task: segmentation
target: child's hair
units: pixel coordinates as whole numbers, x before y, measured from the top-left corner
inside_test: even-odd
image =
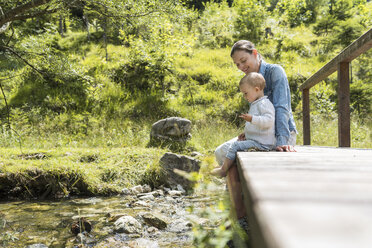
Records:
[[[254,44],[250,41],[246,40],[240,40],[236,42],[232,47],[230,55],[232,57],[235,52],[238,51],[244,51],[250,54],[252,54],[255,48]],[[258,53],[260,61],[262,59],[262,55],[259,53]]]
[[[240,88],[243,84],[247,84],[253,87],[257,87],[261,90],[263,90],[264,89],[266,84],[265,81],[264,77],[260,74],[255,72],[251,72],[246,75],[240,80],[239,86]]]

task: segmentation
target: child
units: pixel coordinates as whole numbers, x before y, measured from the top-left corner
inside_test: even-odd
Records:
[[[239,116],[246,121],[244,132],[238,137],[226,142],[218,147],[215,152],[216,158],[221,167],[213,169],[211,173],[216,176],[223,177],[227,176],[227,172],[235,160],[237,151],[243,151],[252,148],[256,148],[260,150],[272,150],[275,146],[276,142],[275,133],[275,110],[273,105],[268,98],[264,96],[265,80],[261,74],[252,71],[242,78],[239,84],[240,90],[245,98],[250,104],[250,108],[248,114],[243,114]]]

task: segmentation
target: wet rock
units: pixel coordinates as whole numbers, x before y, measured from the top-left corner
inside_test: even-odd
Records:
[[[176,203],[176,200],[173,198],[169,196],[165,197],[165,200],[170,203]]]
[[[114,222],[118,220],[120,218],[127,215],[123,214],[119,214],[113,215],[109,213],[107,216],[109,218],[108,221],[110,222]]]
[[[130,189],[126,188],[123,188],[122,190],[122,194],[126,195],[130,195],[132,193]]]
[[[96,241],[93,237],[93,236],[86,232],[82,232],[84,233],[79,233],[76,238],[76,241],[81,244],[85,244],[87,245],[96,243]]]
[[[175,222],[170,224],[169,229],[171,232],[182,233],[190,230],[192,226],[191,222],[181,219]]]
[[[178,184],[176,188],[178,189],[176,190],[183,192],[181,193],[185,193],[186,192],[182,186],[183,185]]]
[[[164,190],[167,194],[171,189],[167,187],[163,187]]]
[[[120,233],[125,233],[129,234],[136,233],[140,233],[142,229],[142,227],[140,223],[134,218],[131,216],[124,216],[120,218],[114,223],[114,231]]]
[[[120,238],[117,234],[116,236],[112,237],[110,237],[106,239],[105,240],[100,242],[93,247],[102,248],[118,248],[116,247],[125,248],[129,248],[126,244],[125,239]],[[127,235],[126,238],[128,238]]]
[[[198,172],[200,168],[200,160],[191,157],[167,152],[162,156],[160,160],[160,164],[164,169],[168,180],[167,182],[170,186],[177,187],[178,183],[181,186],[186,189],[191,189],[194,183],[189,180],[182,175],[182,176],[175,172],[175,171],[179,170],[180,172],[184,172],[188,173],[193,172]]]
[[[140,196],[139,199],[142,200],[154,200],[155,198],[152,194],[148,194],[146,195]]]
[[[147,239],[141,238],[129,242],[129,247],[134,248],[158,248],[160,247],[158,243],[156,241],[152,241]]]
[[[159,190],[161,189],[151,192],[153,196],[154,195],[156,197],[160,196],[164,196],[164,194],[163,190]]]
[[[101,198],[93,197],[90,198],[78,199],[77,199],[70,201],[74,204],[79,205],[95,205],[103,201]]]
[[[44,244],[31,244],[33,245],[29,245],[24,248],[48,248],[48,246]]]
[[[152,192],[150,191],[152,190],[151,187],[149,185],[145,184],[146,185],[142,185],[142,189],[143,191],[141,192],[146,193]]]
[[[161,190],[158,190],[154,191],[146,193],[137,194],[138,199],[139,198],[143,196],[146,196],[151,195],[155,197],[162,196],[164,195],[164,192]]]
[[[139,185],[135,186],[130,189],[133,194],[136,194],[143,193],[143,189],[142,185]]]
[[[158,231],[158,229],[157,228],[152,226],[153,227],[149,227],[147,230],[148,233],[154,233]]]
[[[133,207],[150,207],[152,206],[148,203],[144,201],[140,200],[141,201],[137,201],[132,204]]]
[[[182,193],[182,191],[175,190],[171,190],[167,193],[172,197],[177,197],[182,196],[183,191]]]
[[[89,233],[92,229],[92,225],[89,221],[84,218],[79,218],[79,220],[73,223],[72,222],[71,228],[71,232],[76,235],[77,235],[82,232],[84,232],[84,231]]]
[[[164,229],[166,228],[168,224],[165,217],[160,215],[161,214],[155,214],[147,212],[148,213],[145,213],[141,214],[141,216],[145,222],[149,225],[153,226],[159,229]]]

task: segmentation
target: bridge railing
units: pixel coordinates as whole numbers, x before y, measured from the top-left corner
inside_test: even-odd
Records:
[[[338,87],[337,91],[338,99],[338,139],[339,147],[350,147],[350,103],[349,70],[349,65],[353,59],[366,52],[372,47],[372,28],[365,33],[342,51],[335,57],[318,71],[309,78],[299,87],[302,92],[303,110],[303,145],[310,145],[311,141],[310,132],[310,94],[309,92],[310,88],[314,86],[326,78],[337,70],[338,72]]]

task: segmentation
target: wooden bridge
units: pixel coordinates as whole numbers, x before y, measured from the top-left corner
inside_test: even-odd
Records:
[[[372,150],[344,148],[350,146],[349,73],[349,62],[372,47],[372,28],[363,35],[307,80],[300,88],[303,92],[303,119],[304,145],[310,145],[310,126],[309,89],[337,70],[339,85],[338,89],[339,105],[338,111],[339,119],[339,148],[302,146],[296,147],[297,153],[273,152],[266,153],[258,152],[238,152],[237,161],[251,232],[249,244],[254,248],[372,248]]]

